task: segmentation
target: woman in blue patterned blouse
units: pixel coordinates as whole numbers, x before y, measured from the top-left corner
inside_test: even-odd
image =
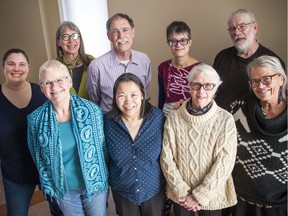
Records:
[[[162,144],[162,137],[165,118],[164,113],[159,109],[151,105],[146,98],[144,87],[140,80],[136,75],[129,73],[125,73],[116,80],[113,90],[113,97],[112,110],[104,116],[104,127],[105,135],[109,156],[109,164],[110,184],[117,212],[121,216],[157,216],[161,215],[164,198],[164,191],[165,181],[160,167],[159,160]]]

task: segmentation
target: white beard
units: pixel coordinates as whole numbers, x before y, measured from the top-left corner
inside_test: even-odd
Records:
[[[250,33],[247,37],[246,35],[246,39],[244,43],[240,44],[234,43],[235,47],[239,53],[241,53],[245,52],[245,50],[249,49],[249,48],[253,43],[254,39],[254,35]]]

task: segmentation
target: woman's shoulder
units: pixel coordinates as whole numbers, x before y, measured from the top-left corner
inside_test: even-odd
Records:
[[[160,63],[158,67],[159,68],[165,67],[169,67],[170,62],[171,64],[171,59],[167,59],[169,60],[166,60]]]
[[[163,111],[164,110],[162,110],[157,107],[153,105],[151,105],[150,110],[148,114],[149,116],[149,114],[153,116],[157,116],[163,118],[164,117],[165,119],[165,115]]]
[[[28,121],[29,119],[31,120],[38,117],[38,116],[42,115],[42,114],[47,112],[47,107],[51,105],[51,101],[47,100],[45,101],[47,102],[45,102],[40,106],[31,112],[28,116]]]
[[[91,61],[95,59],[95,57],[89,54],[86,54],[87,58]]]
[[[81,97],[72,93],[70,93],[71,97],[71,99],[76,101],[79,104],[83,103],[83,105],[84,105],[90,109],[90,112],[100,112],[102,115],[104,112],[98,105],[91,101],[87,99]]]

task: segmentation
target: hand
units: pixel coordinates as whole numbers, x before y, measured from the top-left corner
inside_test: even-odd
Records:
[[[188,195],[179,199],[179,204],[185,208],[189,211],[197,212],[198,211],[201,209],[200,205],[193,195],[192,194],[188,194]]]
[[[183,98],[182,100],[181,98],[178,102],[177,101],[173,107],[174,110],[176,110],[180,108],[180,107],[184,102]]]

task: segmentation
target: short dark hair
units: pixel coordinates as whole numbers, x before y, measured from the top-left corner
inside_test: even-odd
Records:
[[[29,58],[26,52],[23,50],[19,48],[12,48],[8,50],[4,53],[2,60],[2,67],[4,68],[5,61],[6,61],[9,56],[13,53],[19,53],[23,54],[23,55],[28,63],[29,65]]]
[[[126,14],[121,13],[117,13],[115,14],[109,18],[107,22],[106,21],[106,26],[107,32],[109,32],[112,21],[117,20],[115,19],[121,18],[126,19],[131,27],[134,28],[134,23],[132,19],[133,18],[131,18]]]
[[[139,77],[134,74],[130,73],[124,73],[118,77],[114,85],[113,90],[113,95],[112,108],[110,112],[108,113],[108,117],[116,120],[120,118],[122,114],[122,112],[117,105],[116,100],[116,94],[118,86],[122,83],[131,81],[135,83],[140,89],[143,99],[141,105],[140,112],[140,116],[138,117],[142,118],[149,113],[150,110],[152,106],[149,102],[149,98],[147,99],[145,95],[145,91],[144,86]]]
[[[166,37],[167,41],[170,40],[170,36],[174,33],[187,33],[189,39],[191,39],[191,30],[190,28],[185,22],[181,21],[173,21],[172,23],[167,26],[166,31]]]

